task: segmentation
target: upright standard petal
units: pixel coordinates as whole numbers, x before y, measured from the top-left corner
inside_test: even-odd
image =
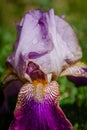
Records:
[[[20,78],[25,78],[25,73],[28,66],[28,63],[31,61],[39,65],[41,70],[46,74],[53,73],[58,77],[58,76],[65,65],[76,61],[81,58],[82,54],[81,49],[78,43],[78,41],[74,32],[70,25],[61,18],[57,16],[55,16],[53,9],[52,9],[47,12],[42,12],[41,10],[37,10],[31,11],[25,14],[20,23],[20,25],[17,25],[18,35],[14,48],[14,52],[8,57],[7,62],[9,62],[17,73]]]
[[[65,60],[67,61],[65,62],[70,62],[70,63],[78,61],[82,56],[81,46],[80,48],[79,43],[75,33],[71,26],[68,24],[70,23],[68,23],[63,19],[57,16],[55,16],[56,26],[57,31],[57,35],[60,35],[62,39],[64,42],[65,46],[67,50],[67,55]],[[58,39],[58,36],[57,37]]]

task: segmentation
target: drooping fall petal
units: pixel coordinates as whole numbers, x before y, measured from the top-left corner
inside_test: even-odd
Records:
[[[87,86],[87,65],[81,62],[77,62],[79,63],[74,64],[66,69],[61,73],[61,76],[67,76],[69,80],[73,82],[76,86]]]
[[[17,98],[17,97],[21,87],[22,87],[23,83],[19,80],[14,80],[12,81],[7,83],[3,85],[4,86],[0,88],[0,98],[2,99],[3,98],[3,100],[1,100],[1,101],[0,104],[1,104],[0,109],[0,115],[1,115],[5,114],[5,110],[6,112],[9,107],[8,105],[10,104],[11,106],[10,102],[15,99],[14,98],[18,99]],[[15,106],[13,103],[14,107],[15,107]],[[16,104],[16,101],[15,102]]]
[[[41,84],[39,84],[36,86],[33,85],[28,83],[24,85],[21,89],[18,97],[18,101],[14,112],[14,119],[11,124],[9,130],[43,130],[72,130],[72,126],[70,122],[69,122],[61,109],[57,103],[59,100],[59,91],[57,82],[53,81],[52,82],[45,86],[44,86]]]
[[[8,80],[7,78],[2,86],[1,85],[0,92],[0,123],[1,121],[0,125],[0,129],[4,130],[8,130],[8,126],[9,127],[11,120],[12,122],[13,116],[13,111],[14,111],[17,99],[18,93],[23,84],[22,81],[18,80],[19,79],[13,80],[11,80],[10,77],[12,75],[8,76]],[[10,82],[9,80],[10,78]]]

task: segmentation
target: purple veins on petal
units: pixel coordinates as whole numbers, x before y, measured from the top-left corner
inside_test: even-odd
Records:
[[[53,81],[48,85],[45,87],[49,87],[51,88],[51,91],[49,91],[50,89],[46,89],[41,92],[41,90],[40,90],[39,94],[37,90],[38,88],[38,87],[31,84],[25,84],[22,88],[20,92],[18,97],[18,101],[15,109],[14,114],[15,117],[10,126],[9,130],[17,130],[15,129],[22,130],[72,130],[72,126],[70,122],[69,122],[61,109],[57,104],[59,93],[58,87],[57,83]],[[55,103],[56,98],[57,100]],[[53,90],[56,89],[56,91]],[[36,87],[36,91],[35,88],[35,87]],[[53,88],[52,86],[53,84]],[[43,87],[42,88],[43,90]]]

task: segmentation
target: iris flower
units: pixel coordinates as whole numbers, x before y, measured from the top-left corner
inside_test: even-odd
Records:
[[[80,77],[87,78],[87,67],[81,64],[77,63],[82,56],[82,52],[80,47],[75,33],[70,25],[61,17],[54,14],[54,10],[52,9],[47,12],[43,12],[40,10],[36,10],[30,11],[27,13],[25,15],[22,19],[20,23],[16,25],[17,31],[17,38],[14,45],[14,49],[11,55],[8,56],[7,61],[10,70],[11,70],[8,75],[4,80],[4,84],[10,83],[17,80],[23,83],[18,87],[19,89],[18,98],[16,106],[14,112],[14,118],[10,125],[9,130],[72,130],[73,128],[70,122],[66,117],[59,105],[60,92],[59,91],[59,85],[56,81],[56,79],[60,76],[65,76]],[[18,91],[16,91],[18,83],[15,86],[13,82],[13,85],[11,85],[11,89],[13,88],[12,92],[17,94]]]

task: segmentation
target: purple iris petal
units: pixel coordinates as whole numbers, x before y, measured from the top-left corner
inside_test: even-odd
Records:
[[[66,60],[71,61],[69,62],[74,62],[78,60],[82,57],[82,54],[81,49],[79,45],[78,40],[74,31],[70,25],[68,24],[70,23],[68,23],[63,19],[57,16],[55,16],[56,25],[57,33],[60,34],[61,37],[65,43],[64,43],[67,49],[67,55],[65,59]]]
[[[3,91],[0,85],[0,107],[3,103],[5,98],[4,95]]]
[[[87,72],[87,68],[81,68],[86,72]]]
[[[82,86],[87,86],[87,68],[81,67],[81,71],[82,69],[83,71],[82,75],[81,73],[77,75],[79,76],[73,76],[75,75],[71,76],[73,75],[69,76],[68,75],[68,79],[74,83],[77,87]]]
[[[17,25],[17,39],[14,46],[14,52],[8,57],[7,62],[9,62],[17,73],[18,75],[21,79],[25,78],[25,71],[27,68],[29,60],[41,66],[41,70],[45,73],[48,74],[53,72],[54,74],[55,72],[56,77],[59,75],[64,65],[66,65],[67,61],[69,61],[68,64],[76,61],[81,58],[82,54],[81,49],[78,43],[78,41],[75,34],[73,30],[68,23],[61,18],[57,16],[55,16],[53,8],[47,12],[43,12],[40,10],[34,10],[27,13],[25,15],[22,19],[19,25]]]
[[[18,80],[13,80],[15,81],[12,81],[4,85],[4,88],[3,88],[5,92],[5,96],[9,99],[12,97],[17,97],[18,93],[19,93],[20,89],[21,88],[23,84],[22,81]]]
[[[15,107],[18,94],[18,93],[20,89],[23,84],[20,80],[12,80],[8,82],[3,85],[4,86],[0,88],[0,123],[1,121],[0,128],[3,130],[8,130],[8,128],[10,124],[11,120],[12,122],[13,116],[13,112]]]
[[[15,129],[22,130],[72,130],[71,124],[70,123],[66,118],[64,114],[60,108],[59,106],[57,109],[57,106],[48,104],[46,102],[42,103],[40,103],[36,102],[32,99],[29,103],[27,107],[27,111],[26,109],[24,110],[19,114],[22,114],[18,116],[20,117],[16,117],[12,123],[9,130],[17,130]]]
[[[67,76],[68,79],[75,84],[75,86],[79,87],[82,86],[87,86],[87,77],[77,77],[71,76]]]
[[[62,72],[61,75],[62,76],[67,76],[69,80],[73,82],[77,87],[80,86],[86,86],[87,84],[87,68],[85,64],[85,66],[81,65],[81,62],[78,66],[78,64],[73,65],[70,67],[69,67]]]
[[[20,80],[14,80],[12,81],[7,83],[3,85],[3,86],[0,91],[0,100],[2,98],[1,102],[0,103],[1,104],[0,109],[0,116],[2,114],[3,115],[5,111],[8,107],[9,106],[7,106],[12,99],[16,98],[17,100],[18,93],[23,84]],[[13,103],[13,105],[14,105],[14,104]],[[3,108],[3,109],[2,110],[2,108]]]
[[[49,84],[48,84],[46,88],[43,89],[45,89],[44,93],[38,93],[37,95],[37,88],[35,88],[39,86],[34,86],[31,84],[25,84],[22,88],[19,94],[18,100],[15,111],[14,110],[14,115],[15,117],[10,126],[9,130],[17,130],[15,129],[22,130],[72,130],[72,126],[70,122],[67,119],[63,112],[59,106],[57,106],[57,102],[59,99],[59,92],[57,83],[54,81]]]

